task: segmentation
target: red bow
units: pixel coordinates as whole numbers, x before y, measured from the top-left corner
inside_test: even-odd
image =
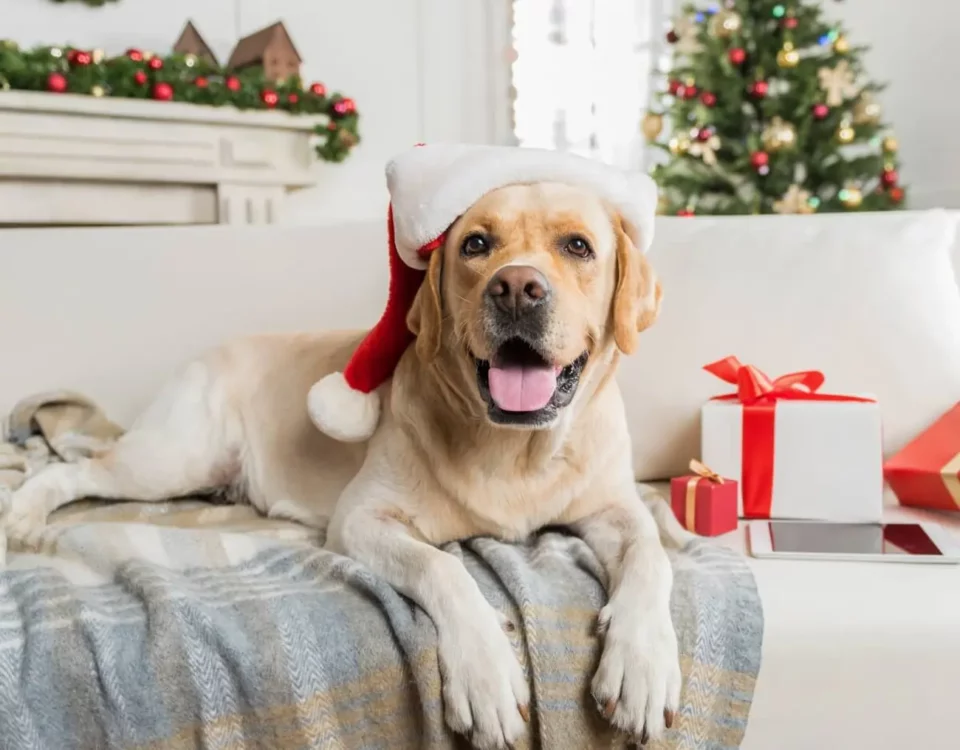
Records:
[[[716,362],[704,366],[704,369],[724,381],[737,386],[737,392],[714,397],[719,400],[736,400],[745,405],[780,400],[863,401],[872,401],[872,399],[846,395],[816,393],[826,380],[822,372],[814,370],[789,373],[772,380],[764,373],[753,365],[743,365],[736,356],[729,356]]]

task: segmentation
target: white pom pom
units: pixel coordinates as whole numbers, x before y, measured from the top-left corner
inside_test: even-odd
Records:
[[[311,420],[323,432],[333,438],[342,442],[363,442],[372,436],[378,424],[380,413],[380,400],[377,392],[365,393],[352,389],[346,381],[342,373],[336,372],[326,376],[313,385],[308,393],[307,407]]]

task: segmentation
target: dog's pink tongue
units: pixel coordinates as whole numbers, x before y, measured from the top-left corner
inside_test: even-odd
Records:
[[[540,410],[549,403],[556,388],[556,369],[549,366],[514,366],[498,367],[491,365],[489,372],[489,385],[491,397],[501,410],[511,412],[528,412]]]

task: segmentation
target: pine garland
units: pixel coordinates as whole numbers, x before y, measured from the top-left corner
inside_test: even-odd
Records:
[[[99,51],[90,51],[64,46],[46,46],[23,51],[13,41],[0,41],[0,97],[4,90],[39,91],[109,97],[181,102],[211,106],[232,106],[242,110],[281,110],[297,115],[325,116],[315,129],[318,141],[315,148],[319,158],[333,162],[342,162],[360,141],[358,126],[359,115],[353,100],[337,92],[328,93],[322,83],[315,83],[306,88],[298,77],[279,83],[267,81],[260,67],[252,67],[230,72],[194,55],[155,56],[145,51],[130,49],[124,55],[108,58]]]

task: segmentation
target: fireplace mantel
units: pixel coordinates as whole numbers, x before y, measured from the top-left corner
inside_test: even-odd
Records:
[[[9,91],[0,93],[0,225],[270,224],[280,222],[286,194],[314,184],[313,129],[320,118],[169,102]]]

